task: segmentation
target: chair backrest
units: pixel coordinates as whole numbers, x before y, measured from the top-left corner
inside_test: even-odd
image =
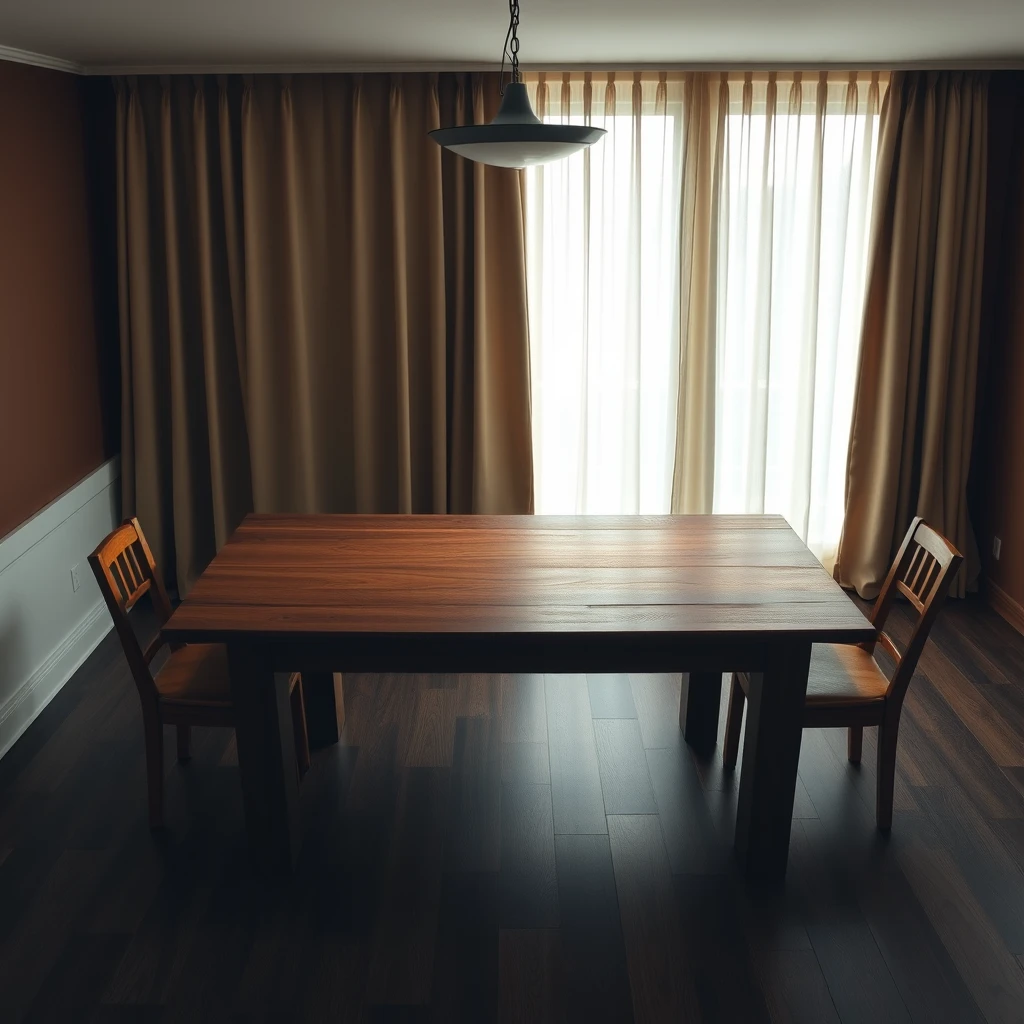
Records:
[[[947,595],[951,581],[960,567],[962,556],[948,540],[924,522],[923,518],[917,516],[912,523],[886,579],[873,609],[871,620],[879,631],[877,643],[892,657],[896,664],[887,695],[889,699],[902,702],[933,623]],[[883,628],[897,594],[903,594],[917,615],[910,639],[902,654]]]
[[[163,643],[159,635],[143,650],[128,617],[130,611],[145,594],[149,593],[161,625],[169,619],[172,610],[169,599],[158,574],[152,553],[136,518],[128,519],[104,539],[88,559],[112,617],[139,692],[143,699],[156,699],[156,687],[149,667]]]

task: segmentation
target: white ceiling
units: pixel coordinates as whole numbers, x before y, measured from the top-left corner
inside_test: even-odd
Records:
[[[32,51],[93,68],[317,66],[488,64],[498,60],[509,14],[505,0],[103,0],[0,0],[0,46]],[[524,65],[644,65],[788,63],[807,64],[988,63],[1024,59],[1024,0],[522,0],[521,55]]]

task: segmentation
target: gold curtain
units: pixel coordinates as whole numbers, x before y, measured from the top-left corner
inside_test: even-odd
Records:
[[[966,489],[972,443],[979,344],[986,201],[988,76],[983,73],[916,72],[895,74],[883,106],[871,258],[847,475],[845,520],[836,568],[837,579],[867,598],[876,595],[909,522],[918,513],[963,551],[976,557],[968,519]],[[952,591],[963,597],[967,582],[962,571]]]
[[[528,513],[532,508],[529,359],[521,177],[444,154],[426,135],[435,126],[487,121],[498,106],[496,78],[467,74],[309,75],[139,77],[117,80],[119,282],[122,356],[124,508],[139,515],[172,583],[184,593],[247,511]]]

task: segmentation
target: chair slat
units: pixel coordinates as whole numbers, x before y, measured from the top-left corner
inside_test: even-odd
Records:
[[[903,594],[910,602],[914,606],[918,613],[923,612],[924,606],[922,602],[914,591],[902,580],[897,580],[895,585],[899,592]]]
[[[120,599],[121,603],[127,603],[131,593],[124,576],[116,556],[111,564],[112,570],[116,570],[115,584],[121,588]]]
[[[118,561],[122,568],[123,573],[131,589],[131,594],[133,594],[139,585],[139,581],[136,577],[134,572],[125,552],[122,552],[118,557]]]
[[[917,567],[912,577],[908,572],[907,580],[911,589],[915,595],[920,595],[920,590],[918,584],[922,574],[931,561],[928,553],[923,547],[919,547],[915,555],[915,560]]]
[[[146,575],[143,571],[140,564],[135,551],[135,544],[130,544],[126,550],[129,554],[137,575],[137,579],[141,581],[146,579]]]
[[[931,557],[929,568],[925,576],[922,580],[917,592],[923,602],[927,602],[927,597],[935,580],[936,580],[941,569],[939,562],[935,559]]]
[[[909,585],[918,566],[923,557],[924,553],[923,549],[919,545],[915,549],[907,568],[902,577],[903,581]]]

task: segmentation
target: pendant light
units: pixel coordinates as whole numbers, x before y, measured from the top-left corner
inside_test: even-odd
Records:
[[[502,61],[502,80],[506,59],[511,65],[511,81],[503,87],[500,110],[489,124],[436,129],[428,133],[435,142],[471,160],[490,165],[511,168],[522,168],[565,158],[597,142],[606,134],[605,130],[585,125],[545,123],[535,116],[530,103],[526,86],[521,80],[518,55],[519,0],[509,0],[510,20]]]

